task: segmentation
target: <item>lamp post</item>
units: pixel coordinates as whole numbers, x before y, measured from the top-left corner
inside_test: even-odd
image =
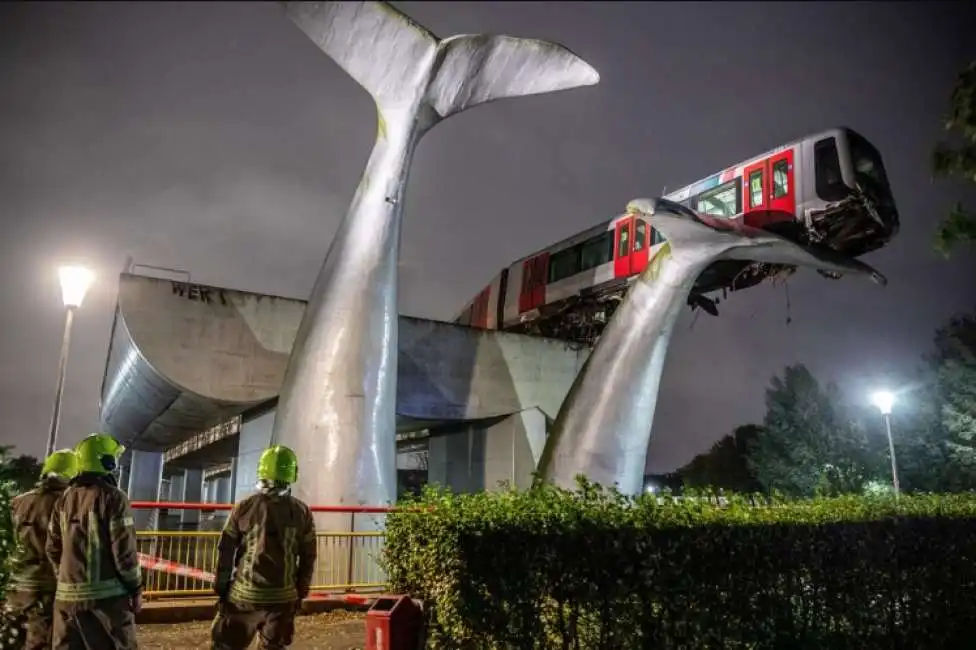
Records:
[[[69,350],[72,325],[75,310],[80,307],[94,277],[91,271],[83,267],[70,266],[59,268],[59,276],[65,313],[65,321],[53,411],[45,456],[52,454],[55,447],[60,418],[61,405],[65,378],[66,364]]]
[[[895,497],[897,500],[900,494],[899,483],[897,473],[896,459],[891,429],[890,418],[894,401],[894,395],[887,391],[879,391],[872,396],[872,402],[880,411],[885,424],[888,441],[891,462],[892,478]]]

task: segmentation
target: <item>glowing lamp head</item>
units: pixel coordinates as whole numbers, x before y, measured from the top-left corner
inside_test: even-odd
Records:
[[[880,391],[872,394],[872,403],[881,411],[882,415],[891,415],[893,404],[895,399],[893,394],[887,391]]]
[[[72,266],[68,266],[59,268],[59,277],[64,305],[68,308],[75,308],[80,307],[91,284],[94,278],[93,273],[84,267]]]

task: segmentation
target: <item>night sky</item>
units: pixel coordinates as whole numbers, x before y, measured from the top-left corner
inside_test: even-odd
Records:
[[[596,87],[493,103],[453,118],[430,133],[419,147],[408,188],[401,257],[401,312],[447,320],[509,262],[617,214],[631,198],[661,194],[793,139],[839,124],[858,130],[880,148],[901,214],[902,230],[892,245],[865,258],[890,278],[887,289],[855,277],[835,282],[803,270],[789,282],[790,325],[784,288],[764,285],[730,296],[718,318],[683,316],[668,358],[649,457],[650,471],[671,470],[741,423],[762,419],[764,386],[787,363],[806,362],[818,377],[836,381],[853,400],[916,366],[936,326],[952,313],[973,306],[976,256],[964,250],[946,262],[930,251],[935,224],[956,199],[976,199],[964,186],[931,179],[929,161],[956,74],[976,53],[971,31],[976,12],[961,3],[674,3],[395,3],[439,36],[490,31],[560,41],[594,66],[603,78]],[[65,390],[61,443],[73,443],[97,426],[97,405],[119,272],[130,254],[139,263],[189,269],[195,282],[305,298],[358,182],[377,128],[370,98],[271,3],[6,3],[0,9],[0,256],[3,290],[0,306],[0,402],[4,441],[24,453],[42,454],[50,418],[63,316],[55,267],[64,262],[85,262],[98,273],[98,282],[78,316]]]

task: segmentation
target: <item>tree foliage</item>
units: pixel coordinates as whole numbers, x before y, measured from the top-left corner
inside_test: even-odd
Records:
[[[7,447],[0,447],[0,599],[4,598],[10,575],[10,564],[16,547],[12,519],[11,506],[10,502],[13,490],[13,484],[5,478],[7,466],[10,460]]]
[[[935,352],[932,358],[938,391],[941,397],[940,422],[946,433],[949,454],[959,473],[970,475],[976,473],[976,314],[955,316],[935,334]]]
[[[971,644],[971,621],[976,619],[976,505],[974,495],[906,496],[901,499],[857,497],[755,503],[734,495],[721,507],[709,499],[644,495],[631,499],[583,482],[575,494],[544,485],[531,491],[457,495],[430,487],[388,517],[384,561],[394,593],[408,593],[426,601],[430,648],[451,650],[573,648],[585,649],[814,648],[958,648]]]
[[[11,456],[12,446],[0,447],[0,452],[4,461],[0,465],[0,481],[9,481],[15,495],[32,489],[39,479],[43,464],[35,457],[23,454],[18,456]]]
[[[706,453],[698,455],[687,465],[678,470],[682,486],[699,489],[712,488],[744,494],[759,492],[763,486],[757,481],[753,471],[748,462],[749,449],[760,433],[761,428],[755,425],[744,425],[736,428],[732,434],[725,436],[715,443]]]
[[[766,393],[767,415],[749,451],[749,465],[760,484],[767,490],[776,490],[792,496],[812,496],[816,494],[835,494],[858,493],[878,474],[879,458],[876,447],[870,443],[865,425],[851,413],[832,384],[822,387],[803,364],[786,367],[782,377],[774,377]]]
[[[976,61],[973,61],[959,76],[951,96],[949,112],[944,127],[961,142],[955,147],[942,143],[937,145],[933,154],[933,166],[937,176],[960,179],[976,183]],[[976,242],[976,216],[969,212],[961,203],[957,203],[939,227],[936,236],[936,248],[945,255],[960,244]]]

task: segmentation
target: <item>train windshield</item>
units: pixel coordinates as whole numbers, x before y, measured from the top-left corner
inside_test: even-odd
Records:
[[[884,192],[890,192],[888,182],[880,155],[877,149],[861,136],[853,132],[848,132],[848,138],[850,147],[851,157],[856,179],[862,183],[866,180],[868,185],[874,185]]]

